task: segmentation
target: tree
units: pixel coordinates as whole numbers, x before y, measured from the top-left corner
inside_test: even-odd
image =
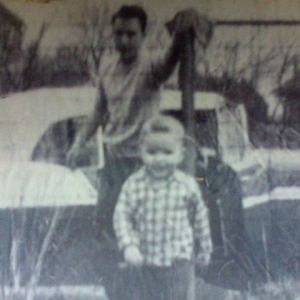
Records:
[[[89,66],[89,71],[91,79],[95,83],[97,78],[100,62],[101,56],[104,51],[107,47],[111,38],[111,34],[108,30],[107,25],[109,21],[108,19],[109,13],[108,7],[105,1],[101,1],[97,2],[90,0],[85,2],[86,4],[82,13],[81,21],[78,25],[81,30],[82,34],[80,37],[80,46],[84,48],[85,57],[87,62]]]
[[[44,22],[41,26],[36,37],[33,40],[24,50],[19,49],[17,52],[12,48],[10,48],[14,46],[8,43],[9,37],[13,31],[12,27],[8,32],[6,36],[2,39],[2,43],[5,47],[5,51],[1,52],[3,53],[1,63],[2,91],[0,92],[4,93],[14,91],[26,90],[34,86],[39,78],[40,61],[39,60],[39,50],[41,42],[50,24]]]

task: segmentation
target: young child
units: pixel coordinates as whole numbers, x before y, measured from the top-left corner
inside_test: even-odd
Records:
[[[187,299],[191,275],[193,271],[195,241],[198,241],[199,253],[196,260],[204,265],[209,262],[212,245],[210,236],[209,223],[206,206],[203,201],[197,184],[194,178],[177,169],[184,156],[184,130],[181,124],[175,119],[169,116],[160,115],[144,124],[141,137],[140,155],[143,162],[142,168],[130,176],[124,184],[121,191],[114,215],[114,227],[120,249],[123,251],[125,262],[130,268],[131,285],[132,296],[124,295],[124,299],[157,300],[178,299],[182,300]]]

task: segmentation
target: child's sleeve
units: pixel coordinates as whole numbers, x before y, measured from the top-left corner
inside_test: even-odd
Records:
[[[207,265],[210,259],[210,255],[212,251],[212,245],[208,210],[204,202],[201,192],[197,183],[194,180],[192,186],[191,192],[192,190],[192,205],[193,211],[191,212],[193,217],[193,223],[195,242],[197,243],[198,247],[196,255],[197,259],[197,263],[201,265]]]
[[[113,221],[115,233],[118,241],[119,248],[122,249],[130,245],[139,245],[139,241],[136,233],[133,227],[133,219],[136,209],[138,201],[137,197],[135,196],[134,187],[134,182],[127,180],[124,184],[121,190],[114,214]]]

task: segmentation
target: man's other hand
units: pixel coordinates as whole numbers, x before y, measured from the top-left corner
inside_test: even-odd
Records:
[[[81,165],[82,165],[82,161],[84,161],[86,157],[86,154],[83,148],[76,145],[73,145],[68,152],[66,158],[66,164],[69,168],[73,170],[77,168]]]

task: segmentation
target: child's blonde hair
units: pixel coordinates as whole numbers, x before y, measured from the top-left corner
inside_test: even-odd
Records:
[[[174,140],[183,141],[185,135],[185,131],[183,126],[180,121],[173,117],[168,115],[160,114],[145,122],[145,123],[141,132],[141,142],[143,142],[149,135],[156,134],[166,134],[174,136]]]

